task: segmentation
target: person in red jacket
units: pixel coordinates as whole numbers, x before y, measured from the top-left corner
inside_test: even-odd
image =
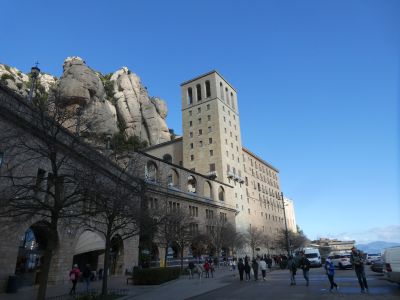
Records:
[[[77,282],[79,278],[81,272],[80,271],[77,264],[75,264],[69,274],[70,279],[73,285],[71,289],[69,294],[75,294],[76,292],[76,288]]]
[[[204,269],[206,273],[206,278],[209,278],[210,265],[208,261],[206,260],[203,267],[204,267]]]

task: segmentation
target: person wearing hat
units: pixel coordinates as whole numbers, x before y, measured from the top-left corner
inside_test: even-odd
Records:
[[[361,288],[361,293],[364,293],[369,291],[364,268],[364,256],[362,252],[356,249],[356,247],[352,247],[351,252],[350,260],[354,267],[359,284]]]
[[[71,295],[76,293],[76,287],[80,274],[81,273],[79,268],[77,264],[75,264],[69,274],[70,279],[73,285],[71,289],[69,294]]]

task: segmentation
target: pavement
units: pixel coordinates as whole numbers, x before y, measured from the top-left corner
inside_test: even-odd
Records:
[[[239,281],[238,272],[234,272],[225,267],[221,267],[215,271],[214,278],[203,278],[199,279],[197,275],[192,279],[187,276],[182,276],[178,279],[157,286],[137,286],[130,284],[126,285],[126,276],[110,277],[109,288],[116,290],[125,290],[126,295],[120,300],[141,300],[154,299],[177,300],[184,299],[201,300],[228,299],[232,300],[243,299],[258,299],[263,298],[283,300],[287,299],[296,300],[300,299],[315,300],[323,299],[336,300],[341,299],[396,300],[400,299],[400,286],[386,281],[381,274],[373,273],[367,269],[367,278],[370,288],[370,294],[361,294],[355,274],[353,270],[336,270],[335,280],[339,285],[339,291],[333,293],[329,292],[329,284],[323,268],[311,269],[310,274],[310,286],[306,286],[300,271],[296,277],[297,286],[289,286],[289,275],[287,270],[274,269],[271,273],[267,273],[267,281]],[[21,288],[16,294],[0,294],[0,300],[30,300],[35,299],[37,288],[33,287]],[[50,286],[47,294],[49,299],[68,300],[73,298],[68,296],[70,284]],[[92,282],[91,288],[100,290],[101,282]],[[82,292],[84,288],[84,283],[78,283],[77,292]]]

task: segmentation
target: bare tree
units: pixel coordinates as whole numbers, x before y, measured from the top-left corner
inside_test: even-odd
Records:
[[[296,233],[289,230],[288,229],[287,236],[288,234],[289,244],[289,249],[291,253],[294,249],[296,249],[305,246],[309,240],[308,239],[303,233],[302,231]],[[283,249],[287,249],[286,231],[285,229],[281,229],[278,233],[276,237],[275,241],[277,248]]]
[[[164,259],[166,268],[167,264],[168,247],[173,243],[176,243],[180,250],[181,264],[181,268],[183,268],[183,256],[184,248],[190,245],[193,239],[193,233],[192,226],[196,223],[185,208],[181,207],[181,204],[176,202],[166,200],[158,207],[157,211],[154,215],[158,221],[158,226],[156,236],[157,242],[165,247],[165,254]]]
[[[26,104],[22,101],[16,109],[9,112],[13,121],[18,122],[18,126],[12,125],[8,128],[3,128],[0,137],[0,143],[5,150],[4,163],[0,175],[1,182],[0,191],[0,217],[3,221],[14,222],[43,220],[42,224],[47,232],[47,241],[41,269],[37,299],[45,299],[50,267],[54,252],[58,245],[58,233],[60,224],[67,219],[78,217],[82,213],[78,208],[84,199],[84,188],[79,180],[82,169],[82,155],[77,153],[84,148],[77,138],[67,130],[73,126],[74,112],[57,106],[55,101],[47,99],[46,94],[41,97],[37,97],[32,105]]]
[[[111,248],[115,246],[115,241],[122,241],[135,236],[139,234],[141,218],[141,206],[146,190],[146,186],[144,181],[131,177],[127,172],[127,167],[120,169],[119,174],[114,174],[114,176],[100,177],[95,172],[88,177],[86,188],[86,192],[89,196],[86,212],[88,217],[84,217],[84,226],[100,233],[105,238],[104,273],[102,285],[102,294],[106,296],[108,289],[107,290],[108,281],[108,272],[110,265],[110,254]]]
[[[256,248],[264,245],[265,239],[263,232],[261,231],[256,227],[253,227],[253,226],[249,228],[246,235],[247,241],[249,245],[252,250],[252,256],[255,257],[255,250]]]
[[[231,223],[227,223],[224,232],[224,246],[232,250],[233,253],[237,252],[245,246],[246,242],[245,236],[240,232],[237,231],[235,226]]]

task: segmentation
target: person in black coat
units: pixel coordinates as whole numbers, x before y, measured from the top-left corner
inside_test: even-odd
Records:
[[[244,266],[244,270],[246,275],[246,281],[251,280],[251,276],[250,274],[251,268],[249,263],[247,259],[246,258]]]
[[[259,280],[258,279],[258,263],[256,259],[254,258],[252,261],[252,267],[254,274],[255,281]]]
[[[238,268],[240,279],[240,281],[243,281],[243,275],[245,268],[245,266],[242,259],[240,257],[238,264]]]

